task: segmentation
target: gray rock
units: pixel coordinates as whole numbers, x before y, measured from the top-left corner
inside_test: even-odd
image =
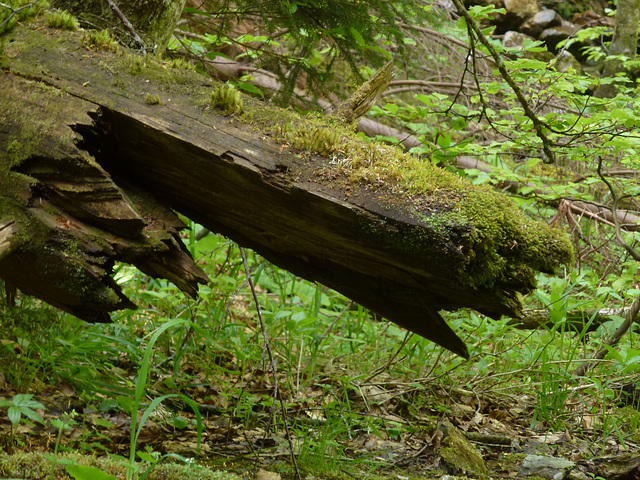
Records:
[[[508,31],[513,30],[518,30],[523,23],[538,12],[537,2],[534,0],[503,0],[503,5],[505,9],[506,13],[502,15],[498,15],[494,23],[496,27],[495,34],[503,34]]]
[[[527,39],[532,40],[536,40],[529,36],[519,32],[509,31],[504,34],[502,42],[503,46],[510,48],[515,47],[519,47],[523,46],[525,40]]]
[[[555,58],[555,64],[554,64],[556,71],[563,73],[570,69],[570,68],[574,69],[576,73],[582,73],[582,67],[580,63],[571,53],[565,50],[561,50],[559,54]]]
[[[565,470],[569,469],[575,466],[575,462],[560,458],[546,456],[532,455],[528,455],[523,461],[519,471],[519,476],[536,476],[551,480],[562,480],[565,475]]]
[[[533,16],[539,11],[538,5],[536,0],[504,0],[504,6],[507,13],[514,15],[524,21]]]
[[[562,23],[562,19],[558,13],[553,10],[542,10],[523,23],[520,28],[520,32],[533,37],[536,38],[546,29],[560,26]]]
[[[574,34],[579,28],[578,26],[564,21],[561,25],[546,29],[539,35],[538,39],[544,41],[550,51],[555,51],[559,42],[568,38]]]

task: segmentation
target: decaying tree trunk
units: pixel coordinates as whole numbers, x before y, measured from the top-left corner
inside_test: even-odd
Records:
[[[261,253],[265,258],[307,279],[320,281],[394,322],[466,357],[467,348],[439,315],[439,311],[469,307],[491,316],[518,315],[521,295],[534,288],[535,271],[548,271],[571,258],[571,246],[561,233],[526,219],[506,198],[488,189],[463,184],[458,178],[397,152],[356,138],[340,130],[327,136],[335,143],[329,151],[318,135],[335,127],[329,124],[305,128],[305,120],[288,112],[244,98],[244,114],[227,115],[211,106],[211,92],[218,87],[202,76],[143,57],[90,50],[80,44],[81,33],[55,32],[36,22],[16,29],[5,43],[0,102],[0,279],[86,320],[106,321],[111,310],[133,307],[109,275],[115,261],[131,262],[149,275],[167,278],[192,295],[206,278],[180,243],[177,233],[182,226],[170,208]],[[309,149],[293,148],[280,133],[301,122],[297,135],[308,138]],[[361,150],[345,152],[356,141]]]

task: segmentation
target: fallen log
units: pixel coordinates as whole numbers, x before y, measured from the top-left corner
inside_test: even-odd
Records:
[[[192,295],[206,278],[178,241],[177,231],[182,227],[170,208],[253,249],[272,262],[310,280],[320,281],[394,322],[463,356],[469,356],[466,346],[447,325],[438,311],[469,307],[490,316],[519,315],[521,296],[535,287],[535,274],[572,261],[571,245],[563,233],[526,218],[507,198],[486,188],[479,188],[394,148],[359,138],[336,120],[310,119],[243,97],[195,73],[145,57],[84,48],[81,33],[52,31],[36,21],[16,29],[4,44],[0,99],[0,277],[7,283],[89,321],[105,321],[111,310],[133,307],[109,275],[115,261],[129,262],[151,275],[165,277]]]

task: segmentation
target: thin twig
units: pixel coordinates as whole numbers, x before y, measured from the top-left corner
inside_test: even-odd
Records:
[[[274,392],[280,402],[285,430],[286,437],[289,444],[292,461],[295,471],[294,480],[301,480],[301,476],[298,467],[288,423],[287,418],[287,412],[285,404],[278,385],[276,364],[270,348],[270,343],[265,324],[262,314],[258,297],[251,277],[245,252],[243,247],[239,246],[239,248],[243,262],[246,278],[249,285],[256,307],[257,314],[260,322],[265,345],[264,347],[267,353],[272,371],[274,386]]]
[[[353,301],[349,301],[347,304],[340,313],[336,316],[334,320],[331,324],[323,333],[320,337],[320,342],[319,346],[321,345],[323,341],[327,338],[332,331],[334,327],[336,324],[353,305]]]
[[[122,22],[127,30],[129,31],[133,38],[134,42],[142,49],[146,48],[144,42],[141,38],[136,31],[133,26],[126,17],[112,0],[105,0],[109,6]]]
[[[624,248],[627,253],[637,261],[640,261],[640,254],[627,243],[622,237],[620,221],[617,215],[617,205],[620,199],[611,182],[605,176],[602,171],[603,158],[599,157],[597,172],[602,182],[606,184],[610,192],[613,202],[611,209],[615,228],[615,235],[618,244]],[[593,358],[598,361],[603,359],[609,351],[608,347],[615,345],[637,319],[640,308],[640,297],[637,297],[633,303],[624,321],[606,342],[604,347],[599,350]],[[583,376],[591,364],[585,362],[575,370],[574,375],[579,376]]]
[[[409,331],[407,331],[403,340],[401,344],[396,351],[392,357],[381,367],[377,369],[368,377],[362,382],[363,384],[367,383],[384,371],[391,365],[400,352],[404,347],[413,334]]]
[[[599,159],[597,172],[602,182],[606,184],[610,192],[613,201],[611,209],[615,226],[615,233],[618,244],[624,248],[635,261],[640,261],[640,254],[627,243],[622,236],[621,231],[620,219],[618,218],[617,211],[617,206],[620,199],[617,194],[610,181],[606,178],[602,172],[602,166],[603,160],[601,156]]]
[[[22,6],[14,9],[12,6],[2,3],[0,3],[0,7],[7,8],[5,9],[11,10],[11,12],[7,18],[0,24],[0,29],[5,26],[17,12],[27,8],[30,8],[35,5],[35,1],[29,4],[25,5]]]

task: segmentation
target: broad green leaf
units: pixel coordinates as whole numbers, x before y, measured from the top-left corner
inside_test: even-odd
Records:
[[[37,408],[46,409],[46,407],[36,400],[32,400],[33,396],[32,394],[17,394],[13,399],[13,405],[20,407],[33,408]]]
[[[237,87],[240,89],[245,91],[249,93],[260,97],[264,97],[264,95],[260,89],[256,86],[251,83],[245,82],[238,82]]]
[[[14,427],[15,427],[19,424],[21,417],[21,413],[20,409],[14,406],[10,406],[8,410],[8,417]]]
[[[155,464],[158,463],[158,459],[150,453],[142,451],[137,451],[137,456],[143,461],[147,462],[151,464]]]
[[[181,416],[176,416],[171,419],[171,424],[176,428],[180,430],[183,430],[189,426],[189,422],[185,417]]]
[[[39,423],[44,424],[44,421],[42,417],[36,412],[30,408],[24,407],[18,407],[23,415],[31,420]]]
[[[92,466],[80,465],[67,465],[66,468],[67,472],[76,480],[116,480],[118,479],[114,476],[106,473],[98,468]]]
[[[392,59],[391,53],[384,49],[380,47],[374,45],[372,46],[366,46],[366,49],[375,51],[383,56],[388,59]]]

